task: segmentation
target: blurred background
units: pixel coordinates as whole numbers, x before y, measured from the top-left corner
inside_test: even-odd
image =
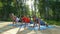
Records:
[[[40,15],[41,19],[42,19],[48,23],[49,24],[56,25],[60,25],[60,0],[0,0],[0,21],[11,21],[10,17],[9,16],[10,13],[13,13],[20,18],[21,18],[22,15],[27,15],[31,17],[34,15],[36,15],[38,18]]]

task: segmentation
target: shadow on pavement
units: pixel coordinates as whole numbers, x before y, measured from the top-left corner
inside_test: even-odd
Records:
[[[0,34],[11,29],[16,28],[15,26],[8,26],[9,24],[1,28],[0,29]]]

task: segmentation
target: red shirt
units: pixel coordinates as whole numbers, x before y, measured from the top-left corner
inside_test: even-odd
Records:
[[[30,18],[27,17],[25,21],[26,23],[30,23]]]
[[[22,21],[26,23],[30,23],[30,19],[28,17],[24,17],[23,16]]]
[[[26,18],[27,17],[22,17],[22,21],[25,22]]]

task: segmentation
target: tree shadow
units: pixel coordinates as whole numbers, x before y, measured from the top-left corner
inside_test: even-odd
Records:
[[[9,24],[1,28],[0,29],[0,33],[2,33],[11,29],[16,28],[15,26],[9,26]]]
[[[32,33],[33,34],[37,34],[37,31],[39,30],[32,30],[34,29],[30,30],[28,28],[23,30],[24,31],[20,31],[21,27],[16,34],[27,34]]]

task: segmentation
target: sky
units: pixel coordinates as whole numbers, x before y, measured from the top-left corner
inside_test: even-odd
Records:
[[[30,5],[29,6],[30,11],[33,11],[31,10],[35,11],[34,8],[35,10],[34,5],[34,0],[28,0],[27,2],[26,0],[26,5]],[[37,6],[36,8],[36,12],[38,12]],[[37,3],[38,3],[38,2],[37,1]]]
[[[29,5],[30,12],[33,7],[33,11],[34,9],[34,0],[30,1],[32,0],[28,0],[27,2],[26,0],[26,5]]]

